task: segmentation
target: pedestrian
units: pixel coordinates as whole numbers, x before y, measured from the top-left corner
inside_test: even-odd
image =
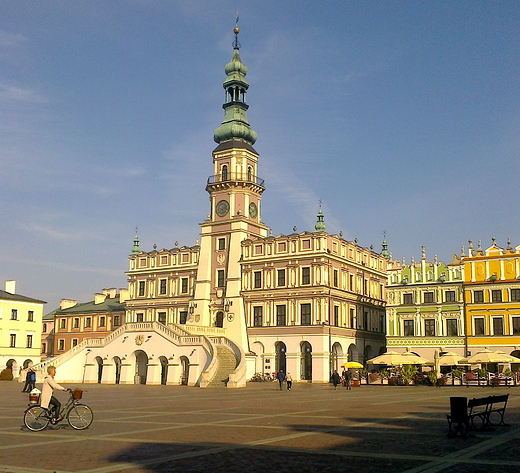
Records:
[[[290,372],[287,372],[286,378],[287,388],[288,391],[291,391],[292,385],[292,375],[291,377]]]
[[[279,370],[279,371],[276,375],[276,377],[278,380],[280,388],[280,390],[282,390],[282,386],[285,379],[286,379],[285,374],[283,371],[284,370]]]
[[[347,390],[351,390],[352,386],[352,374],[350,370],[346,370],[345,380],[346,382],[346,388]]]
[[[36,379],[36,373],[31,367],[30,370],[30,379],[29,392],[35,389]]]
[[[26,373],[26,377],[25,384],[22,390],[22,392],[29,392],[33,389],[30,388],[31,384],[31,368],[28,368]]]
[[[331,377],[332,382],[334,386],[334,389],[337,389],[337,385],[341,382],[341,378],[337,370],[334,370],[334,371]]]

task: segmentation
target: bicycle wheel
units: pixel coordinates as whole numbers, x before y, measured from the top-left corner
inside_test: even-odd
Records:
[[[32,406],[27,409],[24,414],[24,423],[27,428],[32,431],[40,431],[45,429],[48,425],[50,421],[47,410],[39,406]]]
[[[93,413],[91,409],[87,406],[82,404],[75,404],[70,409],[67,414],[67,418],[69,425],[73,428],[77,430],[82,430],[88,428],[91,424],[93,420]]]

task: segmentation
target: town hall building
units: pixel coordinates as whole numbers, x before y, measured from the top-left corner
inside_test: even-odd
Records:
[[[51,362],[58,367],[58,380],[111,383],[176,384],[241,387],[256,373],[290,372],[296,382],[328,382],[332,371],[348,360],[363,362],[385,350],[385,301],[386,273],[389,256],[385,245],[381,254],[326,231],[324,216],[320,206],[315,229],[276,236],[263,220],[261,203],[266,184],[261,177],[261,159],[254,146],[258,136],[247,120],[247,69],[239,55],[238,28],[235,28],[234,52],[231,60],[226,66],[224,120],[214,133],[213,170],[206,183],[210,204],[208,216],[200,225],[201,237],[195,246],[181,246],[177,243],[170,249],[141,250],[137,234],[129,260],[128,293],[125,303],[124,323],[104,338],[85,340]]]

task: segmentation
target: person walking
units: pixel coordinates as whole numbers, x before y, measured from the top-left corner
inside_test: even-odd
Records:
[[[286,379],[285,372],[284,374],[283,370],[279,370],[279,371],[276,375],[276,377],[278,380],[280,388],[280,390],[282,390],[282,386],[284,381]]]
[[[26,378],[24,388],[23,386],[22,392],[27,393],[25,392],[30,392],[34,386],[31,389],[31,368],[28,368],[26,374]]]
[[[290,372],[287,372],[286,378],[287,388],[288,391],[291,391],[292,385],[292,375],[291,377]]]
[[[345,378],[346,384],[346,388],[347,390],[351,390],[352,388],[352,373],[350,370],[346,370]]]
[[[331,377],[332,382],[335,390],[337,389],[337,385],[341,382],[341,378],[337,370],[334,370],[334,371]]]

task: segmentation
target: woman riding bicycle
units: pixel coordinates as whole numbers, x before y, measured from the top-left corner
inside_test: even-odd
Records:
[[[49,405],[52,405],[54,413],[53,412],[54,420],[58,423],[61,419],[58,418],[60,411],[61,407],[61,403],[53,396],[54,389],[59,390],[66,391],[70,391],[59,384],[53,379],[56,373],[56,368],[53,366],[48,366],[47,371],[48,375],[45,377],[42,388],[41,399],[41,407],[49,410]]]

